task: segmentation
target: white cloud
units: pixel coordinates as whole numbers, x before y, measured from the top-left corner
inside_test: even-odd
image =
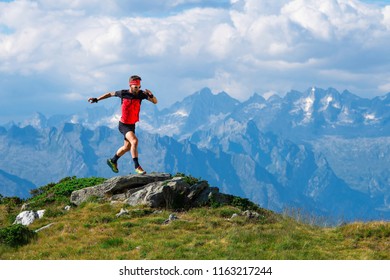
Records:
[[[210,38],[210,42],[209,49],[212,55],[219,59],[231,58],[229,55],[234,48],[235,42],[236,32],[232,26],[226,23],[222,23],[215,27]]]
[[[390,92],[390,83],[385,84],[379,85],[379,87],[378,87],[381,91]]]
[[[126,87],[128,75],[136,73],[142,75],[144,83],[153,89],[156,95],[161,94],[160,104],[168,105],[205,86],[209,86],[215,91],[223,90],[243,101],[255,92],[283,92],[292,88],[303,90],[313,85],[347,88],[358,94],[371,95],[386,93],[388,81],[390,61],[387,48],[390,42],[390,6],[371,5],[355,0],[277,0],[273,1],[253,0],[210,1],[194,0],[147,1],[135,0],[131,1],[65,0],[56,1],[42,0],[31,1],[17,0],[9,3],[0,2],[0,77],[11,77],[14,82],[20,77],[31,77],[35,82],[45,85],[37,88],[47,90],[46,94],[62,92],[65,100],[78,100],[110,90]],[[0,90],[0,96],[18,88],[10,82]],[[42,92],[28,92],[40,99]],[[176,89],[182,91],[178,95]]]
[[[388,29],[386,30],[390,30],[390,5],[388,6],[386,6],[383,10],[383,22],[384,26]]]
[[[327,17],[325,13],[320,10],[318,6],[313,3],[315,5],[309,5],[304,1],[300,0],[298,1],[293,1],[282,8],[282,13],[289,18],[292,22],[298,24],[303,30],[307,30],[315,38],[326,40],[331,39],[333,30]]]

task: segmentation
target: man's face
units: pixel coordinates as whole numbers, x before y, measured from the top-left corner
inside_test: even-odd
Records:
[[[138,93],[139,89],[140,91],[141,86],[139,85],[140,86],[136,85],[130,85],[130,91],[133,93]]]

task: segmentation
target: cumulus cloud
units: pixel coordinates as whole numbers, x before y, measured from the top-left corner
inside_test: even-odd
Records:
[[[47,104],[48,96],[54,95],[59,98],[49,99],[57,104],[64,111],[73,109],[81,100],[107,91],[126,87],[128,76],[135,73],[142,75],[145,86],[160,94],[160,105],[168,105],[205,86],[209,86],[215,91],[225,91],[237,98],[244,100],[254,93],[278,92],[282,94],[291,89],[303,90],[313,85],[346,89],[365,96],[384,94],[388,90],[390,57],[387,48],[390,42],[390,6],[369,4],[356,0],[277,0],[273,1],[253,0],[178,0],[160,1],[144,0],[123,1],[73,0],[69,1],[29,0],[16,0],[9,2],[0,2],[0,78],[2,85],[0,96],[10,98],[10,92],[38,100],[36,110],[45,111],[42,104]],[[26,90],[15,83],[21,79],[31,81],[36,84],[34,90]]]

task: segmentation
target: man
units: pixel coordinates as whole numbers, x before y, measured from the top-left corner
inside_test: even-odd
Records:
[[[117,160],[127,152],[130,151],[132,157],[134,162],[135,170],[136,174],[144,174],[146,173],[140,165],[138,161],[138,139],[135,134],[135,125],[139,120],[139,113],[142,100],[146,99],[152,103],[157,104],[157,98],[147,89],[141,91],[141,77],[134,75],[129,78],[129,90],[121,90],[114,92],[109,92],[97,98],[90,98],[87,100],[91,103],[96,103],[101,100],[115,96],[121,98],[122,102],[121,109],[122,109],[122,113],[118,128],[120,132],[124,135],[124,145],[118,149],[113,158],[107,160],[107,164],[111,168],[113,172],[118,173]]]

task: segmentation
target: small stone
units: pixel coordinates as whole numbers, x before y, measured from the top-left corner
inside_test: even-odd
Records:
[[[128,215],[129,213],[129,211],[125,209],[121,208],[120,212],[117,214],[116,213],[116,217],[120,217],[124,215]]]
[[[261,215],[256,212],[247,210],[243,212],[243,216],[244,215],[248,218],[250,219],[257,218]]]
[[[236,213],[234,213],[231,217],[231,219],[235,219],[236,218],[240,216]]]
[[[40,228],[34,231],[37,233],[40,232],[40,231],[48,228],[52,226],[54,223],[51,223],[47,225]]]
[[[167,224],[171,222],[172,221],[179,219],[176,215],[172,213],[173,214],[170,214],[168,219],[164,221],[164,224]]]

